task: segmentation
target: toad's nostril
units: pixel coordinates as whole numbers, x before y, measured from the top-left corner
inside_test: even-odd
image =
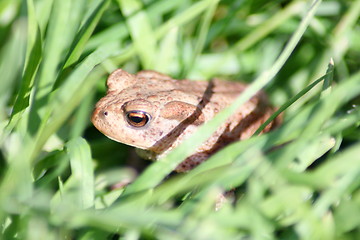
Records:
[[[103,114],[104,116],[108,116],[108,112],[106,111],[104,111]]]

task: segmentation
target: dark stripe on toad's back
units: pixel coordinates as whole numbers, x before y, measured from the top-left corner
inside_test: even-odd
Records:
[[[199,118],[202,113],[202,111],[209,102],[213,93],[212,89],[214,85],[212,81],[209,81],[206,89],[204,92],[202,99],[198,105],[197,104],[196,109],[199,111],[194,111],[190,116],[185,119],[177,126],[167,134],[160,139],[157,143],[150,148],[149,149],[151,150],[155,148],[157,152],[161,152],[166,150],[170,148],[187,127],[195,122]]]

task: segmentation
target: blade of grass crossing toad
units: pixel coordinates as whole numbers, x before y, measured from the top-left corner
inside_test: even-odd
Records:
[[[77,184],[79,188],[79,204],[82,209],[86,209],[92,207],[94,204],[94,180],[93,165],[91,155],[90,147],[84,139],[80,138],[77,138],[72,140],[66,144],[67,150],[70,160],[71,169],[72,175],[76,180]]]
[[[35,76],[40,62],[42,54],[42,45],[39,27],[37,22],[33,0],[27,0],[28,20],[27,52],[26,53],[25,68],[22,79],[22,81],[13,109],[7,128],[7,131],[11,131],[14,126],[15,126],[20,118],[22,118],[23,112],[28,108],[30,99],[30,93],[33,87],[34,83]]]
[[[139,191],[154,187],[180,163],[188,156],[203,142],[229,117],[243,104],[248,100],[270,81],[282,67],[299,41],[310,23],[310,21],[314,15],[317,8],[320,5],[321,1],[315,1],[310,7],[296,31],[291,38],[285,48],[276,61],[268,71],[266,71],[261,75],[245,90],[243,94],[236,99],[233,104],[218,114],[210,121],[201,126],[191,137],[183,142],[180,146],[176,148],[166,156],[148,167],[142,175],[125,190],[124,196]]]
[[[143,8],[142,2],[138,0],[118,0],[119,5],[121,10],[123,14],[127,18],[126,20],[130,33],[132,40],[138,55],[144,68],[147,69],[153,69],[155,60],[156,46],[156,38],[153,31],[151,24],[146,12]]]
[[[266,150],[266,144],[269,143],[269,139],[272,138],[276,139],[277,138],[273,133],[269,133],[269,134],[261,136],[257,138],[252,138],[237,142],[230,145],[213,155],[206,161],[198,167],[192,171],[187,175],[196,175],[208,171],[208,170],[220,167],[224,165],[230,165],[240,161],[239,159],[247,159],[241,155],[248,154],[249,157],[249,152],[255,156],[255,152],[259,157],[258,153],[259,149]]]
[[[253,138],[238,142],[227,147],[213,156],[196,168],[186,174],[177,176],[177,177],[169,179],[158,187],[156,189],[152,196],[152,201],[157,202],[165,202],[171,197],[181,192],[190,191],[195,188],[215,183],[224,187],[229,185],[233,187],[235,183],[238,184],[246,179],[257,165],[260,159],[255,159],[254,156],[262,157],[260,156],[259,151],[271,136],[267,135],[264,135],[257,138]],[[236,157],[245,152],[241,158]],[[234,160],[237,162],[234,164]]]

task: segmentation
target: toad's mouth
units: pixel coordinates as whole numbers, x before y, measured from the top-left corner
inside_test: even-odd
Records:
[[[102,132],[105,136],[111,140],[112,140],[119,143],[134,147],[138,149],[140,149],[145,150],[146,148],[141,146],[137,144],[136,145],[134,140],[134,143],[132,143],[129,141],[126,142],[126,143],[123,141],[119,140],[116,138]]]

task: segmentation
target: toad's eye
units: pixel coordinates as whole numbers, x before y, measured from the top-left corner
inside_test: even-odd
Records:
[[[134,127],[142,127],[146,125],[149,121],[150,120],[150,116],[148,113],[141,111],[130,111],[126,113],[126,119],[129,124]]]

